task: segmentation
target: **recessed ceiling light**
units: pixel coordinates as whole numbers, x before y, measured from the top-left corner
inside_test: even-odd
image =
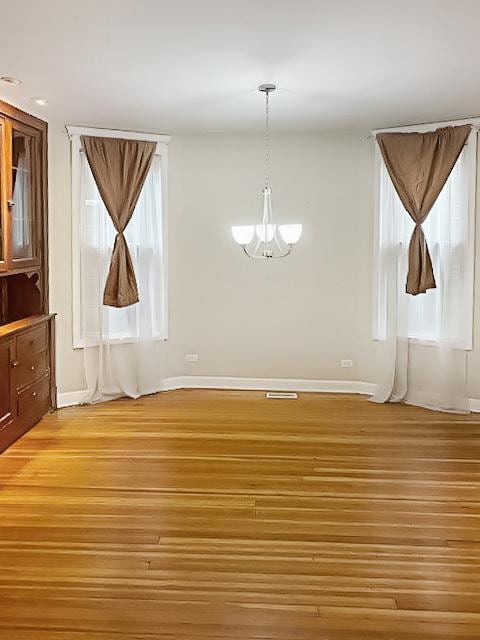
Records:
[[[21,84],[21,81],[18,79],[13,77],[3,76],[5,77],[0,77],[0,81],[15,86],[17,86]]]
[[[46,98],[36,97],[32,97],[31,100],[37,104],[41,106],[43,106],[47,105],[48,102]]]

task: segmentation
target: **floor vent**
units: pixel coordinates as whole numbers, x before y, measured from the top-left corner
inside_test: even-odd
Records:
[[[296,399],[298,398],[298,394],[294,392],[266,392],[265,397],[267,399]]]

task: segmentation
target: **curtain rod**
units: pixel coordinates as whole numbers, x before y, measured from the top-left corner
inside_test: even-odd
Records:
[[[124,130],[110,129],[95,127],[88,127],[66,124],[65,128],[70,139],[74,136],[79,136],[84,135],[88,136],[117,138],[150,141],[166,143],[170,142],[171,138],[170,136],[163,134],[141,132],[137,132],[129,130]]]
[[[418,123],[410,125],[400,125],[395,127],[391,127],[379,129],[372,129],[366,139],[374,139],[378,133],[397,132],[410,132],[417,131],[422,133],[448,126],[459,126],[465,124],[470,124],[474,129],[478,130],[480,126],[480,116],[472,116],[472,117],[452,119],[445,121],[430,122]]]

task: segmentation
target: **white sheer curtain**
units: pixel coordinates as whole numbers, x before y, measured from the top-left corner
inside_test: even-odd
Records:
[[[30,165],[24,150],[18,157],[15,177],[15,181],[13,193],[13,200],[15,204],[12,211],[12,247],[13,255],[17,258],[26,258],[31,256],[32,247],[31,228],[31,204],[30,181]]]
[[[132,258],[139,291],[140,303],[124,308],[115,308],[103,305],[103,293],[110,262],[115,235],[113,224],[99,194],[85,155],[80,153],[80,272],[81,342],[84,350],[85,370],[88,392],[87,401],[96,402],[123,396],[136,397],[161,390],[163,383],[161,340],[166,337],[167,327],[166,272],[164,238],[164,214],[162,207],[161,158],[156,154],[132,218],[126,229],[125,234]]]
[[[408,260],[408,244],[414,225],[398,197],[378,149],[376,153],[377,189],[377,226],[376,233],[374,338],[383,341],[374,402],[404,402],[439,410],[461,412],[469,411],[466,383],[466,351],[472,348],[473,299],[474,229],[476,154],[476,129],[471,134],[447,182],[423,226],[432,259],[437,288],[416,296],[406,295],[405,288]]]

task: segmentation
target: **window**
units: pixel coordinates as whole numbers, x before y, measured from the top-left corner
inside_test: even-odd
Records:
[[[408,338],[428,343],[439,341],[441,332],[441,285],[450,287],[449,295],[453,297],[456,317],[452,320],[454,344],[457,348],[472,349],[475,188],[476,164],[476,130],[472,129],[470,137],[444,187],[422,227],[426,236],[438,288],[416,296],[408,295]],[[374,274],[374,339],[384,340],[386,336],[387,314],[387,266],[393,255],[397,255],[400,265],[398,287],[405,288],[408,247],[414,224],[398,197],[376,144],[376,216]]]
[[[80,130],[72,127],[68,129],[72,139],[73,253],[73,348],[97,345],[99,338],[99,331],[112,342],[127,342],[147,336],[157,339],[167,339],[166,201],[167,142],[159,142],[148,174],[132,217],[125,231],[125,235],[131,255],[138,287],[140,302],[125,308],[115,308],[102,305],[103,292],[108,272],[116,233],[113,224],[100,196],[86,157],[81,149],[80,135],[94,135],[91,130]],[[137,138],[142,140],[142,134],[99,131],[96,135]],[[99,309],[103,317],[99,322]]]

